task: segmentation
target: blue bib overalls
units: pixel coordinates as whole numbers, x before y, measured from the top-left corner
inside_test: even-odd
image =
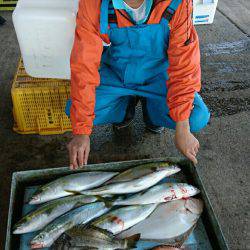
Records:
[[[126,110],[131,96],[140,96],[146,98],[146,105],[147,113],[152,124],[174,129],[176,124],[170,117],[166,99],[167,95],[167,89],[166,82],[168,78],[167,70],[169,65],[167,52],[170,32],[169,24],[169,20],[163,17],[159,24],[146,24],[136,25],[129,27],[118,28],[117,23],[109,23],[108,15],[114,13],[114,11],[111,0],[102,0],[100,23],[101,34],[108,34],[111,44],[104,50],[99,71],[100,75],[100,86],[96,88],[96,100],[94,125],[122,122],[125,116]],[[192,132],[197,132],[207,125],[210,117],[209,111],[198,93],[195,93],[194,106],[190,118],[190,126]],[[174,14],[182,0],[172,0],[168,10]],[[71,103],[67,102],[66,112],[69,116]]]

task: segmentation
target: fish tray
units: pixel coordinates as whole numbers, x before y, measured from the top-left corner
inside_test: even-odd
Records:
[[[150,159],[129,161],[87,165],[84,170],[71,171],[68,167],[38,170],[15,172],[12,177],[10,201],[8,219],[7,232],[6,237],[5,250],[28,250],[27,243],[31,236],[25,235],[13,235],[12,232],[13,225],[28,211],[26,202],[27,194],[33,188],[31,187],[42,185],[57,178],[73,173],[87,171],[118,171],[120,172],[137,165],[150,162],[156,162],[169,160],[177,164],[181,167],[182,171],[173,176],[168,177],[169,181],[187,182],[199,188],[201,192],[198,197],[204,201],[204,210],[198,222],[196,227],[185,242],[184,244],[188,250],[200,249],[205,250],[216,249],[229,249],[216,216],[214,213],[213,208],[207,195],[201,179],[197,170],[189,161],[177,158],[160,158],[156,159]],[[137,249],[147,249],[160,244],[140,240],[137,245]]]

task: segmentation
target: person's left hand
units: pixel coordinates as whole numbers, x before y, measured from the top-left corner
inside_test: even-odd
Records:
[[[68,147],[70,162],[70,169],[74,170],[75,169],[81,168],[84,166],[82,165],[87,165],[88,158],[90,150],[90,139],[89,135],[74,135],[73,139],[70,142],[67,146]]]
[[[179,149],[180,152],[189,159],[195,164],[199,163],[198,162],[196,156],[199,150],[199,142],[190,131],[189,122],[187,119],[186,121],[178,122],[177,123],[176,127],[175,142],[177,149]]]

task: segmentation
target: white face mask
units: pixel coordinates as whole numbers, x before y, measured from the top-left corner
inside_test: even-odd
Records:
[[[131,8],[129,5],[124,2],[124,8],[126,11],[130,16],[135,23],[136,21],[136,24],[141,24],[145,22],[147,20],[150,13],[153,2],[153,0],[144,0],[144,1],[141,6],[136,9]]]

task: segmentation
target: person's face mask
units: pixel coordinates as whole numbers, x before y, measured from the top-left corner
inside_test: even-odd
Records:
[[[150,13],[151,8],[153,3],[153,0],[144,0],[143,4],[137,9],[139,11],[133,11],[133,8],[132,8],[125,3],[125,2],[121,0],[116,0],[112,2],[114,2],[114,6],[116,9],[116,7],[124,9],[129,15],[132,19],[134,21],[138,24],[142,24],[143,23],[147,20]],[[119,1],[119,5],[117,2]]]

